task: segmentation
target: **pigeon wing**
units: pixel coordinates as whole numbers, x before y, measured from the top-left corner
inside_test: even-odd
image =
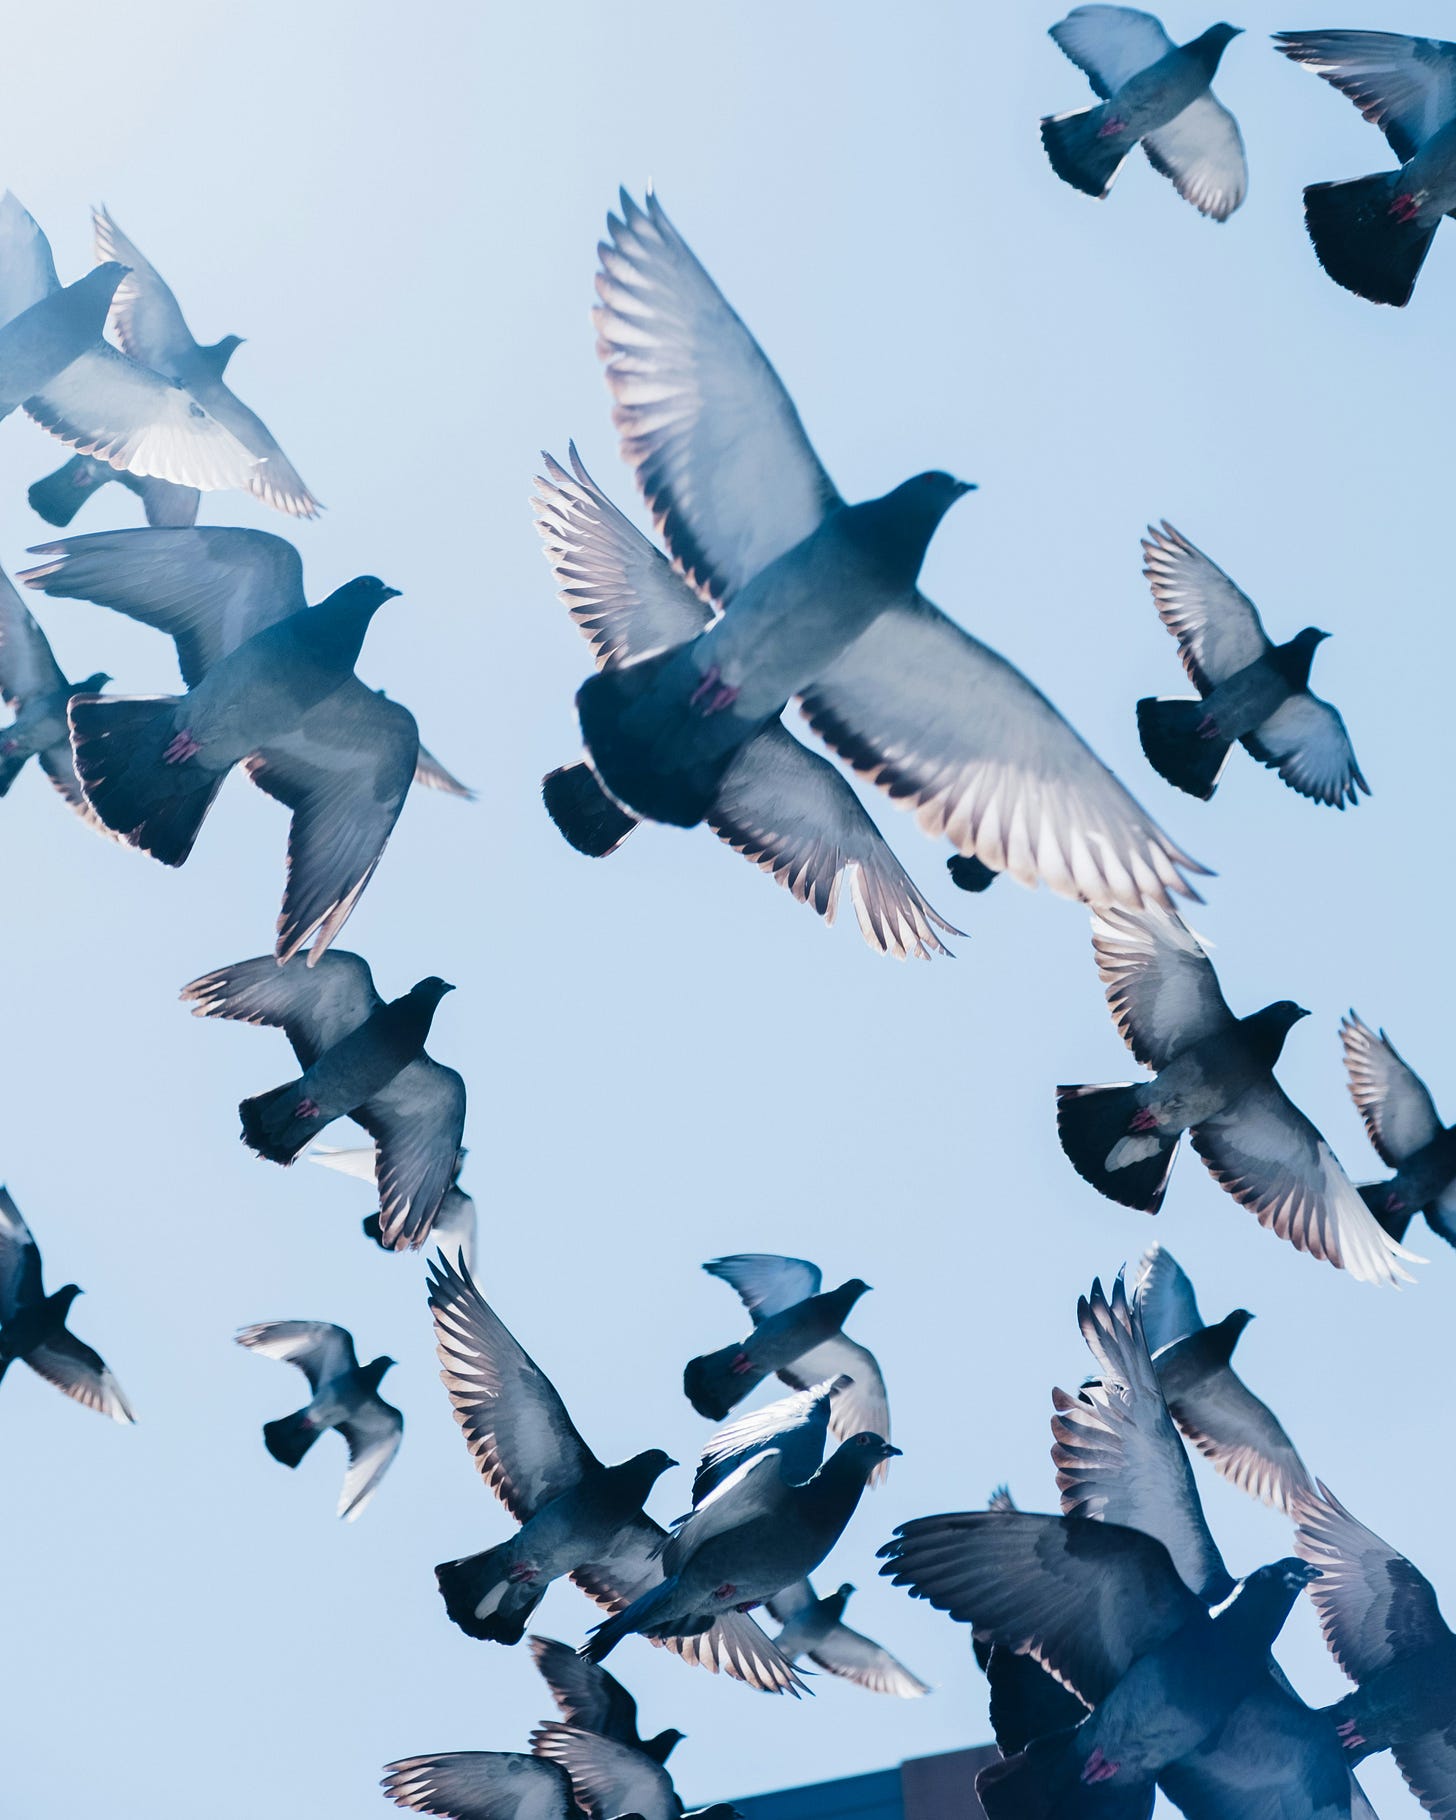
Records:
[[[1270,1408],[1249,1390],[1232,1368],[1225,1365],[1202,1381],[1194,1395],[1177,1397],[1169,1406],[1177,1426],[1222,1475],[1242,1491],[1282,1511],[1288,1511],[1295,1492],[1311,1488],[1310,1477],[1289,1436]]]
[[[337,1425],[347,1445],[349,1461],[339,1500],[338,1515],[345,1520],[356,1520],[372,1497],[400,1446],[404,1423],[401,1412],[381,1398],[373,1395],[346,1420]]]
[[[680,1810],[668,1772],[641,1751],[591,1730],[551,1721],[537,1727],[530,1740],[533,1751],[543,1759],[559,1764],[567,1772],[576,1801],[595,1820],[613,1820],[617,1815],[636,1814],[643,1820],[676,1820]]]
[[[316,1394],[321,1385],[357,1368],[358,1363],[352,1336],[347,1330],[335,1324],[321,1321],[280,1321],[254,1324],[241,1329],[235,1337],[238,1344],[271,1358],[292,1363],[302,1372]]]
[[[1114,5],[1094,4],[1075,7],[1067,17],[1049,29],[1049,34],[1067,57],[1087,75],[1096,95],[1106,100],[1134,75],[1156,63],[1175,47],[1157,19],[1146,12]]]
[[[736,1254],[709,1262],[702,1267],[707,1273],[728,1283],[739,1295],[755,1324],[821,1292],[822,1274],[817,1267],[805,1260],[769,1254]]]
[[[38,1247],[27,1224],[6,1188],[0,1186],[0,1325],[21,1309],[38,1303],[43,1297],[42,1263]]]
[[[1332,705],[1307,690],[1290,697],[1241,743],[1258,762],[1277,771],[1294,790],[1310,799],[1342,809],[1358,801],[1359,792],[1371,793],[1358,765],[1342,717]]]
[[[802,1483],[812,1476],[822,1462],[836,1380],[812,1384],[806,1389],[740,1416],[717,1429],[707,1442],[700,1457],[693,1484],[692,1501],[696,1507],[743,1464],[771,1448],[778,1452],[784,1477],[791,1483]]]
[[[184,987],[180,997],[194,1006],[194,1014],[282,1028],[305,1069],[344,1036],[361,1026],[382,1002],[374,988],[368,964],[358,955],[336,950],[328,953],[316,967],[308,967],[300,957],[281,967],[273,956],[264,956],[207,974]]]
[[[1234,116],[1207,90],[1166,125],[1145,136],[1141,144],[1153,168],[1172,181],[1179,194],[1203,214],[1224,221],[1244,202],[1248,186],[1248,168],[1241,133]]]
[[[198,350],[173,293],[148,260],[119,229],[105,208],[92,209],[96,263],[115,261],[129,269],[113,296],[108,325],[124,352],[143,365],[168,376],[177,376]]]
[[[871,1692],[903,1698],[916,1698],[931,1690],[884,1648],[841,1622],[836,1624],[826,1637],[809,1652],[809,1659],[822,1669],[853,1682]]]
[[[1144,568],[1161,621],[1176,640],[1187,675],[1202,695],[1206,695],[1221,682],[1268,655],[1272,648],[1255,606],[1221,569],[1165,520],[1160,527],[1150,527],[1142,543]]]
[[[605,1668],[582,1657],[576,1650],[556,1640],[534,1635],[528,1639],[528,1648],[566,1724],[629,1743],[637,1738],[637,1708],[634,1698]]]
[[[0,198],[0,326],[7,324],[33,305],[61,288],[47,238],[33,218],[7,189]]]
[[[57,693],[67,688],[67,680],[56,661],[48,641],[7,576],[0,572],[0,696],[13,711],[18,712],[28,700]]]
[[[829,1425],[832,1436],[840,1442],[867,1431],[890,1440],[890,1417],[887,1392],[882,1372],[872,1353],[841,1333],[807,1352],[778,1374],[781,1380],[802,1389],[822,1380],[836,1380],[830,1404]],[[871,1476],[871,1484],[879,1484],[888,1472],[889,1461],[881,1461]]]
[[[396,1760],[386,1766],[382,1790],[399,1807],[452,1820],[566,1820],[577,1815],[570,1779],[559,1765],[524,1753],[458,1752]]]
[[[389,1084],[350,1115],[377,1141],[376,1180],[380,1203],[380,1242],[387,1250],[416,1249],[428,1239],[457,1171],[466,1107],[466,1086],[460,1074],[422,1054],[407,1064]]]
[[[1093,914],[1093,951],[1115,1023],[1132,1053],[1141,1064],[1157,1072],[1191,1044],[1233,1028],[1235,1020],[1221,992],[1213,964],[1199,942],[1178,917],[1154,910],[1137,915],[1114,907]]]
[[[1188,1820],[1375,1820],[1353,1780],[1328,1715],[1313,1711],[1271,1676],[1243,1698],[1226,1720],[1199,1747],[1159,1774],[1159,1785]]]
[[[1155,1357],[1161,1349],[1203,1327],[1191,1281],[1164,1246],[1156,1240],[1143,1255],[1133,1281],[1132,1300],[1141,1318],[1149,1352]]]
[[[25,1362],[42,1377],[72,1399],[120,1423],[129,1424],[135,1421],[134,1415],[117,1381],[96,1351],[64,1328],[26,1353]]]
[[[1341,1024],[1340,1032],[1351,1093],[1375,1150],[1392,1169],[1437,1137],[1443,1128],[1426,1084],[1402,1059],[1382,1030],[1378,1036],[1351,1011]]]
[[[422,786],[471,801],[475,800],[476,792],[457,778],[429,751],[421,744],[418,749],[417,761],[413,781]]]
[[[1275,33],[1276,47],[1294,61],[1306,65],[1354,102],[1367,120],[1380,128],[1403,165],[1456,113],[1456,43],[1379,31],[1324,30]]]

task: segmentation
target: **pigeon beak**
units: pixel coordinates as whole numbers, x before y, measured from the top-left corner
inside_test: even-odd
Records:
[[[1298,1019],[1307,1018],[1313,1014],[1306,1008],[1296,1006],[1295,1009]]]
[[[402,591],[393,587],[385,586],[381,588],[381,603],[390,599],[400,597]]]
[[[886,1458],[903,1456],[903,1450],[885,1441],[882,1446],[882,1456]]]
[[[955,482],[956,496],[958,498],[978,489],[976,483],[959,480]]]

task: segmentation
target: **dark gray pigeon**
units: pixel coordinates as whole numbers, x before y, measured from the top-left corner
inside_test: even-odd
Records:
[[[1170,784],[1203,800],[1211,799],[1235,741],[1303,796],[1342,809],[1369,791],[1339,712],[1307,687],[1314,651],[1329,634],[1309,626],[1281,645],[1271,643],[1253,604],[1222,570],[1165,521],[1160,529],[1150,527],[1143,545],[1145,570],[1161,620],[1177,641],[1185,669],[1198,693],[1198,698],[1141,698],[1136,707],[1140,741],[1151,764]]]
[[[382,856],[412,781],[464,791],[420,746],[415,719],[405,708],[360,682],[353,670],[373,614],[399,592],[372,577],[358,577],[311,608],[305,599],[299,552],[283,539],[250,530],[206,527],[187,529],[134,529],[64,540],[35,548],[49,560],[21,575],[26,584],[51,596],[90,600],[153,626],[174,638],[187,695],[75,701],[70,719],[77,767],[89,801],[103,822],[130,844],[173,866],[185,862],[216,793],[231,767],[242,760],[254,784],[292,809],[288,875],[277,940],[278,959],[286,960],[313,936],[312,958],[318,959],[343,926]]]
[[[1456,1245],[1456,1127],[1444,1127],[1426,1085],[1397,1052],[1382,1029],[1378,1036],[1351,1011],[1340,1027],[1350,1091],[1375,1150],[1396,1175],[1388,1181],[1363,1185],[1358,1191],[1378,1221],[1393,1238],[1402,1240],[1417,1209],[1423,1212],[1431,1228],[1450,1244]]]
[[[465,1270],[436,1254],[429,1266],[430,1300],[443,1381],[475,1464],[489,1488],[521,1526],[515,1537],[489,1550],[436,1567],[437,1580],[451,1619],[471,1636],[514,1644],[553,1580],[569,1573],[593,1599],[615,1610],[664,1577],[658,1558],[667,1533],[642,1512],[642,1504],[660,1475],[675,1463],[658,1448],[639,1453],[620,1465],[605,1467],[586,1446],[556,1390],[495,1315]],[[767,1691],[797,1690],[800,1683],[761,1630],[747,1617],[732,1611],[709,1633],[678,1653]]]
[[[651,194],[644,210],[625,195],[600,252],[595,321],[623,451],[680,573],[723,613],[694,643],[603,672],[582,691],[590,756],[613,797],[654,791],[654,812],[695,820],[709,813],[731,757],[798,691],[810,724],[836,752],[966,856],[1086,902],[1166,903],[1199,868],[1153,823],[1052,706],[1020,673],[933,607],[911,584],[924,543],[961,486],[944,475],[921,476],[884,502],[846,508],[807,439],[784,384]],[[887,565],[877,578],[851,540],[877,524],[870,549]],[[792,605],[794,587],[808,588],[813,609]],[[828,574],[838,550],[853,576]],[[782,557],[771,586],[763,576]]]
[[[1296,1549],[1321,1574],[1312,1593],[1327,1643],[1339,1666],[1359,1686],[1329,1711],[1351,1762],[1389,1748],[1412,1793],[1436,1820],[1447,1820],[1456,1810],[1456,1638],[1442,1618],[1433,1587],[1412,1563],[1360,1522],[1322,1484],[1296,1501]]]
[[[1093,947],[1115,1022],[1136,1058],[1156,1075],[1139,1084],[1058,1087],[1058,1129],[1063,1148],[1080,1175],[1110,1199],[1156,1214],[1185,1129],[1217,1183],[1281,1238],[1368,1283],[1410,1281],[1401,1261],[1417,1261],[1379,1227],[1315,1125],[1287,1098],[1272,1074],[1290,1028],[1308,1013],[1286,999],[1237,1019],[1223,997],[1212,963],[1195,937],[1176,917],[1157,911],[1137,915],[1117,909],[1093,914]]]
[[[440,1205],[431,1229],[431,1241],[449,1257],[459,1257],[468,1271],[474,1272],[477,1230],[476,1211],[473,1198],[459,1187],[459,1174],[468,1153],[463,1146],[458,1155],[454,1177]],[[345,1148],[315,1144],[304,1154],[311,1161],[374,1186],[377,1178],[378,1151],[375,1145]],[[364,1234],[385,1250],[378,1211],[365,1217],[362,1226]]]
[[[843,1610],[856,1588],[846,1582],[830,1595],[819,1599],[807,1577],[783,1589],[766,1602],[768,1611],[783,1626],[774,1641],[791,1661],[806,1655],[818,1668],[848,1680],[872,1692],[904,1698],[917,1698],[931,1691],[928,1685],[920,1680],[882,1646],[843,1623]]]
[[[41,1257],[36,1242],[7,1189],[0,1187],[0,1380],[12,1362],[19,1360],[69,1397],[125,1425],[134,1422],[134,1415],[117,1381],[98,1354],[67,1329],[67,1315],[81,1289],[72,1282],[49,1296],[44,1292]]]
[[[1184,1435],[1211,1461],[1217,1471],[1240,1489],[1286,1512],[1295,1493],[1310,1489],[1312,1481],[1287,1433],[1267,1405],[1252,1394],[1231,1367],[1231,1354],[1253,1314],[1238,1308],[1212,1327],[1202,1323],[1191,1283],[1170,1253],[1156,1243],[1143,1255],[1132,1295],[1141,1314],[1158,1381],[1170,1414]]]
[[[48,523],[61,529],[69,525],[89,498],[107,483],[115,480],[142,501],[147,523],[155,527],[185,528],[195,524],[201,497],[198,489],[179,487],[162,480],[129,474],[91,456],[77,455],[29,487],[27,496],[32,509]]]
[[[530,1739],[535,1754],[566,1769],[576,1803],[593,1820],[613,1820],[614,1816],[632,1813],[645,1820],[688,1820],[670,1776],[663,1766],[630,1747],[586,1728],[549,1722],[538,1727]],[[722,1803],[693,1812],[693,1820],[738,1820],[738,1810]]]
[[[68,682],[56,661],[47,639],[6,576],[0,571],[0,695],[16,717],[10,727],[0,730],[0,798],[6,795],[30,757],[37,756],[41,768],[67,802],[93,827],[104,827],[87,806],[72,761],[67,713],[70,698],[78,694],[94,695],[112,679],[100,671],[74,683]]]
[[[748,742],[722,780],[705,820],[719,837],[832,923],[846,882],[861,932],[871,946],[900,958],[946,952],[938,932],[959,933],[941,919],[910,880],[842,774],[824,758],[806,749],[776,718]],[[603,669],[618,667],[652,651],[690,641],[714,622],[715,610],[675,567],[600,493],[572,446],[570,475],[547,455],[545,476],[537,479],[536,522],[562,598]],[[592,858],[614,853],[639,822],[608,797],[586,762],[552,771],[542,783],[547,810],[570,845]]]
[[[1066,55],[1086,74],[1102,105],[1042,119],[1040,135],[1055,172],[1069,185],[1096,198],[1106,197],[1127,155],[1141,142],[1150,163],[1201,213],[1222,222],[1242,204],[1249,183],[1245,153],[1237,122],[1213,95],[1210,85],[1227,45],[1243,29],[1220,22],[1182,46],[1175,45],[1155,16],[1117,5],[1078,6],[1049,33]]]
[[[282,1028],[304,1071],[300,1078],[240,1105],[244,1141],[266,1159],[289,1165],[314,1135],[335,1118],[348,1115],[377,1140],[376,1177],[383,1245],[395,1251],[423,1245],[454,1179],[463,1131],[467,1095],[461,1075],[431,1059],[423,1049],[439,1002],[453,987],[434,976],[420,981],[407,994],[387,1003],[377,994],[367,962],[353,953],[332,950],[314,967],[297,958],[281,966],[264,956],[212,972],[188,984],[180,995],[196,1014]]]
[[[293,1414],[262,1425],[267,1452],[284,1465],[295,1469],[320,1435],[336,1429],[347,1445],[349,1462],[338,1504],[338,1517],[352,1521],[362,1513],[399,1449],[404,1423],[402,1413],[379,1395],[379,1384],[396,1361],[383,1355],[360,1367],[350,1332],[330,1322],[294,1320],[253,1324],[238,1331],[236,1343],[266,1356],[293,1364],[305,1374],[313,1394],[308,1404]]]
[[[664,1764],[684,1735],[675,1729],[667,1729],[645,1740],[638,1731],[636,1702],[629,1692],[605,1669],[584,1659],[574,1648],[555,1640],[533,1635],[527,1642],[533,1658],[566,1725],[600,1735],[648,1757],[654,1764]]]
[[[562,1767],[534,1755],[510,1752],[455,1752],[400,1759],[385,1766],[382,1792],[399,1807],[452,1820],[579,1820],[580,1811],[574,1803],[571,1779]]]
[[[1275,46],[1293,60],[1311,68],[1355,103],[1366,119],[1382,129],[1402,168],[1353,180],[1312,184],[1304,190],[1306,225],[1321,266],[1339,285],[1368,300],[1402,307],[1408,302],[1439,223],[1456,207],[1456,43],[1380,31],[1326,30],[1275,33]]]

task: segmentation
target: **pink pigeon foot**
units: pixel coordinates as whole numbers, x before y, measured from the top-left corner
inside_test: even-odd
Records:
[[[1401,223],[1407,223],[1413,220],[1418,213],[1419,207],[1415,197],[1410,193],[1401,193],[1396,196],[1389,207],[1389,214]]]
[[[1198,724],[1197,731],[1200,737],[1205,740],[1209,740],[1219,737],[1219,727],[1213,715],[1205,715]]]
[[[759,1601],[752,1601],[750,1602],[738,1604],[735,1608],[738,1613],[743,1614],[747,1614],[758,1608],[760,1603]]]
[[[1112,1779],[1117,1773],[1120,1765],[1107,1759],[1101,1749],[1097,1747],[1090,1754],[1084,1766],[1081,1780],[1086,1783],[1098,1783]]]
[[[1384,1205],[1387,1212],[1394,1213],[1402,1211],[1405,1204],[1399,1195],[1392,1191],[1386,1194]]]
[[[1126,128],[1126,122],[1122,117],[1112,116],[1099,128],[1097,138],[1109,138],[1123,132]]]
[[[305,1097],[298,1102],[293,1116],[297,1119],[313,1119],[318,1117],[320,1113],[320,1106],[310,1098]]]
[[[180,730],[165,749],[163,755],[164,762],[170,765],[185,762],[201,750],[201,746],[188,729]]]
[[[746,1375],[753,1370],[752,1362],[745,1353],[740,1353],[734,1358],[729,1368],[732,1375]]]
[[[1366,1741],[1356,1730],[1356,1722],[1352,1719],[1340,1723],[1337,1727],[1337,1734],[1341,1739],[1344,1747],[1348,1750],[1356,1749],[1364,1745]]]
[[[1139,1109],[1131,1119],[1129,1129],[1138,1132],[1147,1132],[1155,1129],[1157,1125],[1157,1115],[1150,1109],[1145,1107]]]
[[[726,1602],[732,1600],[737,1590],[733,1583],[723,1583],[713,1592],[712,1597],[715,1602]]]
[[[731,706],[738,698],[740,691],[738,686],[721,685],[703,710],[705,715],[715,714]]]
[[[7,755],[13,754],[19,748],[19,741],[14,738],[7,738],[0,742],[0,754]]]
[[[508,1571],[508,1581],[514,1584],[529,1583],[534,1581],[537,1575],[537,1571],[534,1567],[524,1564],[517,1564]]]
[[[713,665],[703,676],[698,686],[689,698],[689,706],[697,706],[705,699],[711,699],[719,684],[721,673],[717,665]],[[704,711],[711,712],[711,706]]]

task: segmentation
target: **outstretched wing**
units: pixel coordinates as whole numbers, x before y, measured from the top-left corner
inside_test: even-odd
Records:
[[[1370,788],[1361,771],[1341,715],[1330,703],[1306,690],[1287,699],[1255,731],[1243,737],[1242,743],[1257,761],[1277,772],[1291,788],[1310,799],[1342,809],[1357,802],[1360,793],[1370,794]]]
[[[1351,1095],[1364,1122],[1372,1145],[1389,1166],[1398,1169],[1402,1162],[1437,1137],[1443,1126],[1426,1085],[1401,1057],[1383,1031],[1376,1035],[1352,1010],[1341,1023],[1340,1031]]]
[[[1144,569],[1161,621],[1176,640],[1187,675],[1203,696],[1220,683],[1268,654],[1272,648],[1254,604],[1217,565],[1165,520],[1159,528],[1150,526],[1143,541]]]
[[[270,955],[239,963],[198,978],[182,989],[181,999],[194,1005],[194,1014],[283,1028],[305,1070],[340,1039],[359,1027],[381,1004],[367,964],[361,957],[344,951],[331,951],[313,968],[299,956],[282,966]]]
[[[1175,47],[1157,19],[1146,12],[1114,5],[1091,4],[1075,7],[1066,18],[1049,28],[1049,34],[1068,58],[1087,75],[1095,93],[1105,101],[1131,78],[1155,63]]]
[[[1275,46],[1294,61],[1305,64],[1354,102],[1366,119],[1380,128],[1403,165],[1456,114],[1456,43],[1379,31],[1326,30],[1275,33]]]
[[[329,1322],[293,1320],[252,1324],[242,1328],[235,1337],[238,1344],[271,1358],[291,1363],[304,1373],[315,1394],[320,1386],[357,1368],[357,1358],[351,1334],[341,1326]]]

